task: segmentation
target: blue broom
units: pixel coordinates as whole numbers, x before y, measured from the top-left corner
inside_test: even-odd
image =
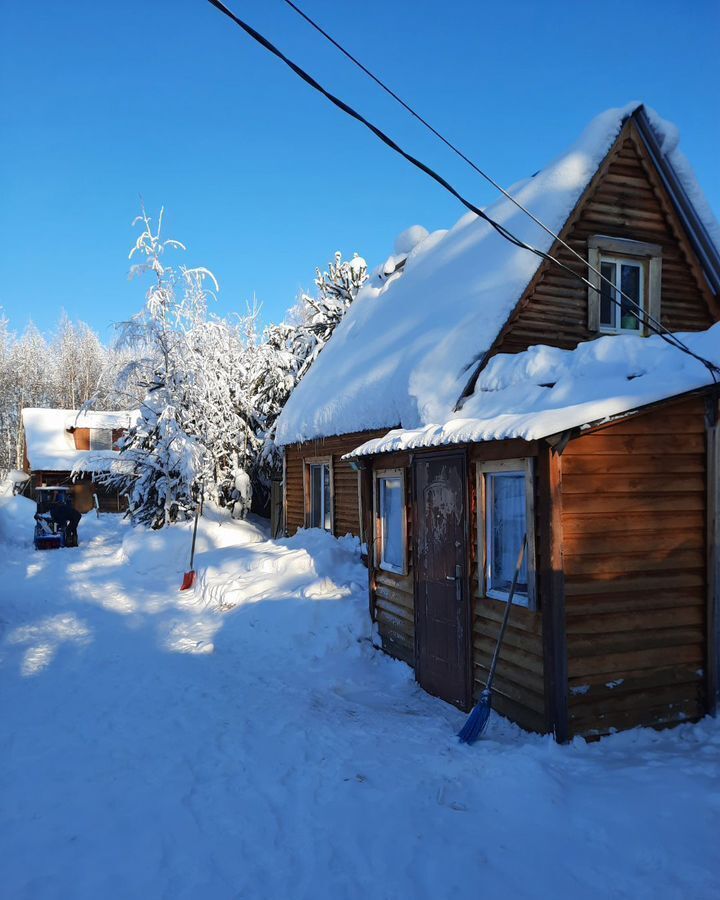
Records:
[[[488,679],[477,704],[469,715],[464,725],[458,734],[458,738],[462,743],[473,744],[482,734],[488,722],[492,706],[492,685],[502,643],[508,622],[513,598],[521,571],[527,543],[527,537],[525,533],[522,543],[501,627],[489,670]]]

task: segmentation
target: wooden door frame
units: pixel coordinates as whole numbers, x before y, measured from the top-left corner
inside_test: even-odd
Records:
[[[473,608],[470,580],[471,576],[470,519],[470,469],[467,449],[454,447],[445,451],[434,448],[427,451],[415,451],[410,454],[409,467],[410,486],[408,491],[412,505],[412,557],[414,630],[415,678],[419,682],[418,671],[421,664],[420,641],[418,590],[419,573],[418,556],[418,538],[419,534],[417,484],[415,465],[416,461],[451,460],[455,459],[460,461],[462,472],[464,519],[463,526],[464,554],[464,572],[463,581],[465,617],[466,653],[464,707],[466,711],[473,707]]]

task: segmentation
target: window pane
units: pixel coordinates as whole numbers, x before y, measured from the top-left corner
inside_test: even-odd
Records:
[[[403,529],[402,525],[404,512],[402,498],[402,490],[401,479],[397,477],[380,479],[380,509],[383,544],[382,549],[382,561],[388,563],[397,569],[403,570],[404,564]]]
[[[489,567],[488,587],[494,591],[508,592],[511,585],[523,537],[526,531],[525,478],[524,473],[489,474],[487,484],[488,524],[488,557]],[[527,557],[525,556],[516,591],[521,594],[527,594]]]
[[[322,488],[322,466],[314,465],[310,467],[311,479],[311,499],[310,522],[310,527],[321,527]]]
[[[90,450],[112,450],[112,432],[108,429],[102,429],[90,428]]]
[[[327,465],[321,465],[323,480],[323,528],[328,531],[331,530],[331,500],[330,477],[330,467]]]
[[[641,271],[640,266],[622,263],[621,268],[621,290],[639,306],[641,305]],[[639,330],[640,324],[637,317],[634,313],[635,306],[621,296],[621,328]]]
[[[603,279],[607,278],[614,286],[615,282],[616,267],[615,263],[607,262],[601,262],[601,274],[605,277],[601,280],[600,299],[600,324],[607,326],[614,327],[615,321],[615,306],[612,299],[615,295],[615,289]]]

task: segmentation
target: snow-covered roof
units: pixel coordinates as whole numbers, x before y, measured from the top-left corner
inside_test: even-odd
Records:
[[[27,458],[31,468],[36,471],[71,471],[80,463],[88,471],[100,471],[108,468],[110,462],[118,457],[118,452],[110,450],[79,450],[75,448],[75,440],[69,429],[75,428],[123,429],[128,427],[133,414],[127,411],[92,412],[76,410],[41,408],[27,408],[22,410],[22,418]]]
[[[129,427],[131,420],[137,415],[128,411],[101,411],[81,409],[77,411],[67,411],[66,428],[73,428],[120,429],[125,429]]]
[[[538,257],[505,241],[484,221],[468,213],[449,230],[429,234],[419,227],[404,233],[402,245],[369,279],[313,366],[293,392],[277,423],[277,441],[286,444],[327,436],[398,426],[409,429],[448,421],[474,366],[490,348],[540,264]],[[556,233],[560,231],[628,118],[642,107],[634,103],[604,112],[590,123],[576,143],[541,172],[509,189],[515,198]],[[672,167],[715,248],[720,248],[720,230],[686,159],[677,149],[678,135],[676,128],[644,108],[662,156]],[[522,239],[548,252],[553,239],[504,197],[486,209],[487,213]]]
[[[564,350],[543,345],[534,346],[519,354],[500,354],[494,357],[480,375],[474,392],[461,409],[443,423],[407,430],[397,429],[378,439],[366,442],[349,454],[347,458],[401,450],[515,438],[535,440],[589,424],[597,424],[650,404],[712,384],[712,377],[705,365],[670,345],[659,336],[616,335],[582,343],[573,350]],[[694,353],[720,366],[720,322],[706,331],[677,335]]]

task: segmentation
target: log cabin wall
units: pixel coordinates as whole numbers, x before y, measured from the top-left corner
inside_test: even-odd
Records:
[[[74,438],[75,448],[79,450],[90,450],[90,428],[75,428],[72,433]],[[111,437],[112,447],[114,448],[119,440],[125,433],[127,429],[121,428],[111,429]]]
[[[703,399],[681,401],[571,440],[562,456],[562,519],[571,734],[590,735],[641,725],[664,725],[702,716],[705,712],[706,568],[706,442]]]
[[[493,689],[493,708],[526,729],[543,733],[548,730],[544,677],[542,623],[542,599],[539,595],[539,607],[536,612],[514,603],[501,650]],[[482,592],[479,568],[476,463],[497,459],[526,458],[538,454],[535,445],[514,441],[471,447],[469,472],[470,540],[469,554],[473,613],[473,696],[477,700],[487,680],[490,663],[506,606],[504,601],[488,597]],[[542,524],[539,515],[538,476],[534,478],[535,510],[536,572],[541,571],[540,538]]]
[[[75,448],[79,450],[90,450],[90,428],[75,428],[72,433],[74,440]]]
[[[83,514],[89,513],[95,509],[93,495],[97,495],[100,512],[111,513],[124,512],[127,508],[127,498],[116,491],[107,489],[94,483],[91,477],[86,475],[74,480],[71,472],[50,472],[34,471],[31,475],[31,484],[33,489],[44,486],[50,487],[57,486],[71,486],[74,508]]]
[[[374,543],[375,527],[374,512],[369,518],[374,531],[368,536],[370,547],[369,562],[371,575],[370,579],[371,607],[384,651],[395,658],[402,660],[414,668],[415,662],[415,625],[413,551],[412,485],[409,453],[383,455],[372,461],[372,474],[389,469],[401,469],[405,474],[406,557],[407,574],[399,574],[381,569],[375,564]]]
[[[332,457],[333,533],[339,537],[349,533],[359,537],[360,533],[358,474],[342,457],[366,441],[384,435],[387,431],[362,432],[319,439],[285,447],[285,530],[290,536],[305,525],[305,483],[304,460],[322,457]]]
[[[697,331],[707,329],[718,317],[716,305],[703,276],[701,268],[672,207],[672,203],[647,155],[632,120],[626,125],[562,232],[561,237],[587,260],[589,237],[600,235],[628,239],[662,245],[661,322],[672,331]],[[525,296],[496,340],[491,353],[517,353],[538,342],[570,349],[599,335],[588,330],[588,288],[575,278],[545,263],[531,283]],[[589,271],[566,249],[556,244],[551,254],[586,278]]]

